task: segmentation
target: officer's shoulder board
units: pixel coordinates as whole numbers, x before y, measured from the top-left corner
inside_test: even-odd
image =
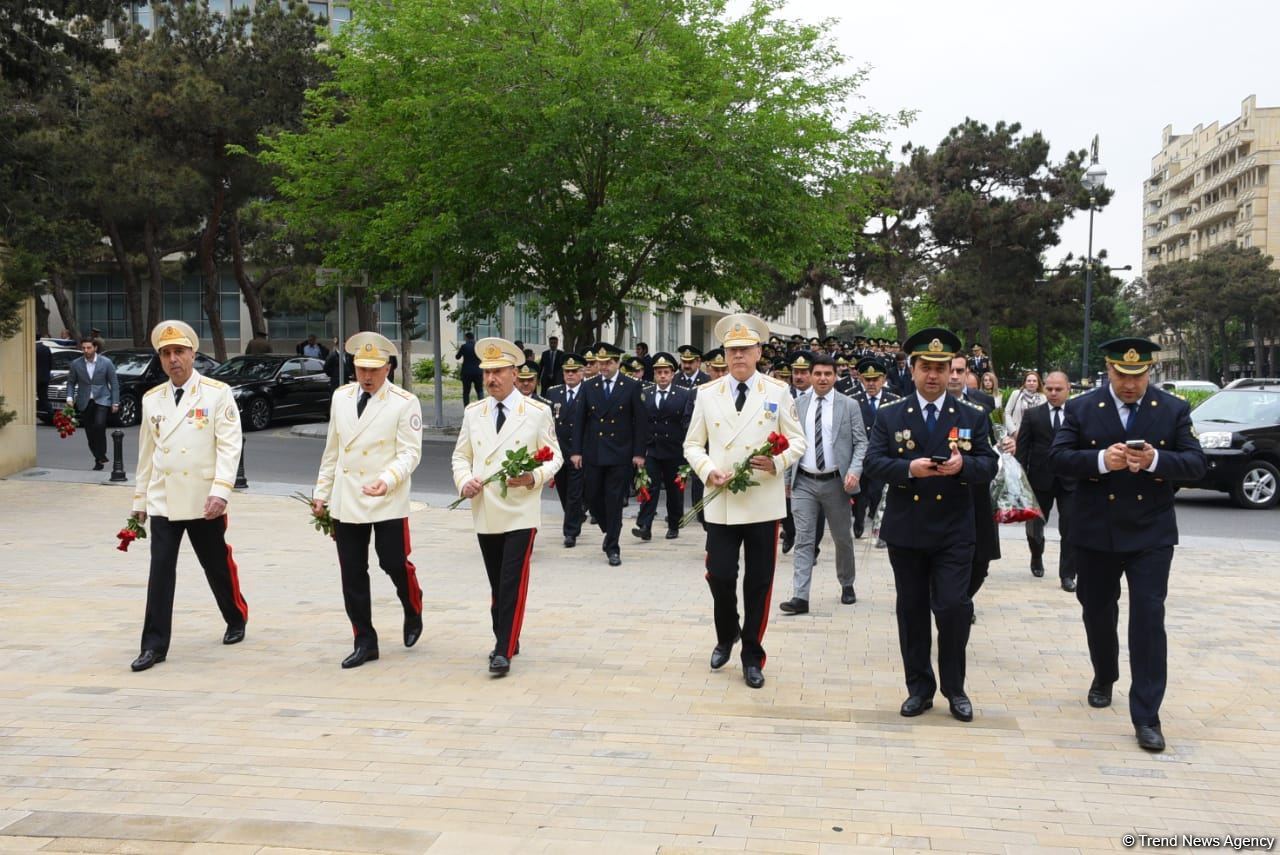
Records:
[[[956,399],[962,404],[971,408],[972,409],[977,411],[985,416],[988,411],[981,405],[973,402],[965,398],[961,397]]]
[[[546,401],[538,397],[528,396],[524,401],[536,410],[545,410],[549,409],[549,402]]]
[[[481,398],[473,402],[466,406],[465,410],[468,411],[474,410],[483,407],[485,403],[485,399]]]
[[[163,390],[167,384],[167,381],[156,385],[144,393],[144,398],[149,397]]]
[[[335,392],[335,393],[344,391],[349,390],[359,385],[354,381],[345,384],[339,387]]]
[[[772,385],[776,388],[789,388],[789,384],[777,378],[762,374],[760,377],[767,383]]]
[[[886,402],[882,404],[878,407],[878,410],[883,410],[887,408],[895,406],[900,404],[907,400],[907,398],[898,398],[894,400]]]
[[[218,380],[203,376],[200,377],[200,382],[214,389],[227,389],[229,388],[228,384]]]
[[[413,394],[398,386],[394,385],[389,385],[389,389],[390,393],[404,400],[410,400],[415,397]]]
[[[563,384],[557,384],[546,389],[545,392],[548,394],[553,393],[557,393],[564,389]]]

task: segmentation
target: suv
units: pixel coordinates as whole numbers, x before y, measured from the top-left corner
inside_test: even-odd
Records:
[[[78,346],[62,344],[62,340],[42,339],[38,342],[49,350],[51,355],[51,367],[48,391],[48,405],[43,409],[37,399],[37,416],[42,424],[51,424],[53,413],[62,408],[66,401],[67,381],[70,363],[83,355]]]
[[[1207,473],[1197,482],[1183,483],[1178,486],[1216,490],[1230,493],[1236,504],[1245,509],[1273,508],[1280,500],[1280,382],[1263,381],[1222,390],[1192,410],[1192,419],[1208,461]]]
[[[120,409],[115,419],[122,426],[132,426],[140,421],[142,396],[153,387],[167,380],[155,351],[148,349],[127,349],[110,351],[105,353],[115,366],[120,386]],[[221,363],[201,353],[195,353],[194,368],[200,374],[207,375]]]

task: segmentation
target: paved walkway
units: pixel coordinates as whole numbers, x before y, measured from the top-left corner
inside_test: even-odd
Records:
[[[112,547],[128,505],[126,492],[98,485],[0,481],[0,618],[0,850],[251,853],[318,851],[397,853],[669,853],[708,849],[811,853],[936,850],[994,852],[1120,850],[1125,834],[1273,835],[1280,830],[1280,657],[1276,647],[1280,565],[1266,552],[1179,550],[1169,606],[1172,681],[1164,712],[1170,751],[1153,757],[1135,747],[1122,685],[1114,708],[1094,711],[1085,704],[1089,668],[1075,600],[1027,571],[1025,546],[1013,540],[982,593],[968,664],[977,720],[962,726],[940,707],[913,721],[896,715],[903,693],[886,556],[859,543],[858,605],[840,606],[829,547],[824,550],[810,616],[771,619],[766,687],[751,692],[733,665],[716,674],[706,667],[713,640],[698,537],[638,544],[624,534],[623,567],[608,569],[592,533],[574,551],[562,550],[552,522],[538,540],[521,654],[507,679],[489,679],[487,591],[467,513],[418,506],[410,520],[426,603],[426,635],[412,651],[398,645],[399,614],[390,582],[376,574],[375,616],[384,634],[383,659],[350,672],[337,667],[351,645],[331,545],[307,525],[302,506],[277,496],[235,496],[230,531],[251,613],[246,643],[224,648],[216,611],[191,552],[184,547],[170,659],[147,673],[132,674],[148,575],[146,541],[122,555]],[[790,556],[781,563],[775,602],[789,596]]]

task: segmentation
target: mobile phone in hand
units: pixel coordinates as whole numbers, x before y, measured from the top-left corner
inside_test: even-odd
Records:
[[[1131,439],[1126,441],[1125,444],[1128,449],[1139,451],[1143,450],[1146,444],[1144,439]]]
[[[934,464],[941,465],[947,463],[951,457],[948,455],[933,455],[929,458]]]

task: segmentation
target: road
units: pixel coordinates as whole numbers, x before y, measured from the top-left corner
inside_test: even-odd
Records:
[[[1280,543],[1280,527],[1277,523],[1277,511],[1246,511],[1235,507],[1225,494],[1196,490],[1183,490],[1178,495],[1178,522],[1183,541],[1191,545],[1203,539],[1223,539],[1253,544]],[[265,482],[294,485],[307,490],[313,483],[323,446],[323,440],[292,435],[287,425],[245,435],[246,475],[250,483]],[[82,431],[63,441],[52,427],[38,428],[38,466],[61,470],[90,470],[92,463]],[[413,492],[421,494],[452,495],[454,490],[449,465],[452,443],[444,441],[424,441],[422,461],[413,477]],[[131,475],[136,462],[138,427],[125,429],[125,470]],[[1005,527],[1001,534],[1006,538],[1020,536],[1012,527]]]

